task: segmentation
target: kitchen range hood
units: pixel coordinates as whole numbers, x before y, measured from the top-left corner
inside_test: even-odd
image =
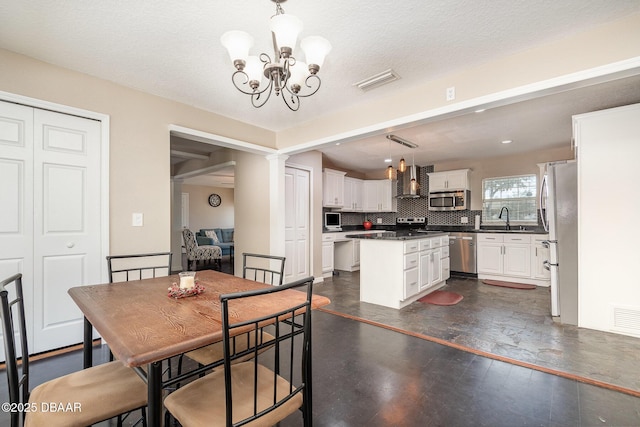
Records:
[[[395,198],[401,199],[416,198],[422,197],[420,195],[420,179],[419,166],[412,165],[407,167],[406,171],[403,173],[398,173],[398,180],[401,185],[400,192]],[[413,177],[415,180],[415,184],[411,183]]]

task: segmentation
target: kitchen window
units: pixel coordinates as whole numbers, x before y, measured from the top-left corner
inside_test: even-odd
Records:
[[[536,174],[528,175],[489,178],[483,179],[482,184],[483,199],[482,220],[483,223],[492,225],[505,224],[506,220],[506,213],[499,219],[501,208],[506,207],[509,211],[509,220],[511,224],[530,225],[537,225],[538,221],[536,203],[536,188],[537,190]]]

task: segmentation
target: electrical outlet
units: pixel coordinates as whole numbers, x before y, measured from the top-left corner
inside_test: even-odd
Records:
[[[468,217],[461,217],[461,223],[464,224],[468,224]]]
[[[446,89],[446,99],[447,101],[451,101],[455,99],[455,87],[450,87]]]
[[[142,227],[143,225],[143,214],[141,213],[133,213],[132,216],[132,226],[138,227]]]
[[[382,218],[377,218],[376,221],[377,224],[382,224]]]

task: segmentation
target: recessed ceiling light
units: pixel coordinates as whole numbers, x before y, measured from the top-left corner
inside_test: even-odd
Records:
[[[340,142],[335,142],[337,143],[334,145],[338,146],[342,144]]]
[[[504,140],[500,142],[503,144],[509,144],[513,141],[511,140]]]
[[[485,111],[487,109],[479,109],[475,110],[475,113],[480,113]]]
[[[385,158],[384,161],[386,163],[391,163],[392,161],[392,159],[390,158]]]

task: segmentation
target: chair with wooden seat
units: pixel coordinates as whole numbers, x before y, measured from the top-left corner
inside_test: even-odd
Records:
[[[22,421],[26,427],[55,426],[65,427],[78,426],[86,426],[142,408],[147,405],[147,385],[135,372],[118,361],[96,366],[53,379],[37,386],[30,393],[29,386],[30,376],[22,278],[22,274],[16,274],[0,282],[0,310],[5,351],[9,396],[9,403],[17,405],[28,405],[33,411],[11,412],[11,427],[19,427]],[[51,402],[70,404],[77,410],[59,411],[42,411]],[[21,343],[16,344],[16,336]]]
[[[285,257],[247,253],[243,253],[243,278],[273,285],[282,285],[284,277],[284,273]],[[192,351],[184,355],[195,361],[202,367],[223,359],[223,349],[222,342],[218,342]],[[256,339],[255,335],[247,334],[241,337],[234,338],[234,346],[237,348],[247,349],[255,345]],[[259,344],[273,340],[274,337],[263,331],[258,337]],[[181,372],[181,360],[177,371]],[[252,355],[249,352],[247,359]]]
[[[178,389],[165,398],[164,405],[183,427],[205,426],[273,425],[301,409],[304,426],[312,426],[311,377],[311,305],[313,277],[288,284],[220,296],[223,329],[224,369],[216,370]],[[267,294],[282,292],[306,286],[306,300],[302,303],[292,303],[287,309],[235,323],[232,315],[234,306],[248,303]],[[233,336],[245,334],[248,328],[258,336],[262,329],[268,329],[270,334],[274,336],[274,341],[240,351],[233,348]],[[248,352],[254,356],[249,360],[233,364],[246,356]],[[270,346],[266,351],[260,352],[264,346]]]
[[[251,253],[243,253],[243,277],[252,280],[273,285],[282,285],[284,276],[285,257],[270,255]]]
[[[216,267],[221,271],[222,251],[219,246],[205,245],[198,245],[194,233],[190,230],[185,228],[182,232],[187,256],[187,269],[191,269],[195,270],[197,265],[198,261],[209,262],[213,262]]]
[[[123,282],[159,277],[163,277],[171,275],[171,270],[172,252],[160,252],[156,253],[150,253],[106,256],[110,283]],[[172,368],[171,359],[167,359],[167,366],[164,372],[171,378]],[[113,360],[113,355],[110,351],[110,360]]]
[[[106,256],[110,283],[167,276],[171,275],[171,270],[172,252],[161,252],[157,253],[152,253]]]

